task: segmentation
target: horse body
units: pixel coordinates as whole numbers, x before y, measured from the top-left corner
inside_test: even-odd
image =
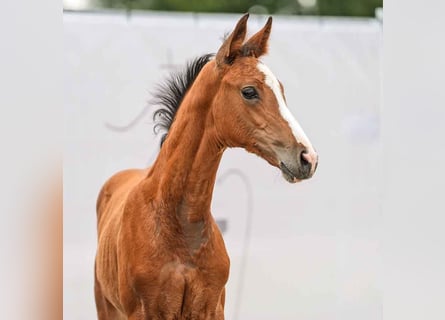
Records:
[[[98,303],[99,319],[139,319],[223,319],[224,287],[228,276],[229,262],[222,238],[209,212],[206,218],[182,228],[186,223],[181,216],[188,211],[183,204],[173,205],[156,201],[156,191],[151,194],[151,179],[141,179],[141,172],[131,172],[131,182],[125,181],[126,186],[119,187],[112,195],[105,191],[100,198],[100,208],[105,209],[99,219],[99,243],[96,273],[97,278],[96,289],[97,297],[103,303],[101,308]],[[105,185],[104,190],[116,183],[122,177],[119,173]],[[127,186],[132,188],[130,192],[126,190]],[[123,314],[121,317],[109,315]]]
[[[224,319],[225,285],[228,279],[230,264],[222,236],[210,212],[212,195],[218,167],[224,151],[227,147],[241,147],[262,157],[271,164],[281,169],[284,177],[292,183],[309,177],[313,174],[315,164],[309,161],[315,157],[313,150],[297,141],[289,124],[279,115],[277,101],[271,88],[262,87],[266,77],[257,66],[257,57],[265,53],[271,24],[270,19],[264,28],[243,45],[246,28],[247,15],[245,15],[217,53],[215,59],[206,58],[181,101],[155,163],[147,170],[129,170],[118,173],[107,181],[100,192],[97,204],[98,226],[98,245],[95,270],[95,294],[99,320],[112,319]],[[245,88],[245,78],[262,93],[262,102],[254,100]],[[247,118],[243,119],[240,104],[251,108]],[[237,69],[232,61],[238,55],[244,55],[237,63]],[[260,104],[274,105],[272,109],[260,108]],[[296,155],[297,159],[290,161],[290,153]],[[237,98],[239,103],[229,103]],[[241,97],[239,87],[243,88]]]

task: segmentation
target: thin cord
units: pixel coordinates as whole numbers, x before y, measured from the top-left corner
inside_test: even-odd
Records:
[[[136,125],[148,112],[150,108],[146,105],[136,116],[135,118],[131,120],[128,124],[122,125],[123,126],[113,124],[106,122],[103,124],[110,130],[119,132],[123,132],[127,131]]]
[[[244,238],[244,246],[242,251],[243,253],[241,258],[240,271],[240,275],[237,290],[237,299],[235,299],[235,304],[233,316],[233,320],[237,320],[239,316],[240,308],[241,306],[242,294],[244,287],[244,281],[246,269],[247,260],[249,248],[251,235],[251,229],[253,214],[253,190],[248,176],[244,174],[241,170],[232,168],[228,170],[218,178],[217,183],[221,183],[223,181],[228,177],[232,175],[239,177],[245,186],[246,190],[247,198],[247,214],[245,231]]]

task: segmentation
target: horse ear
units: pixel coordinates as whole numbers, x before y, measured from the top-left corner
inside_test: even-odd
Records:
[[[238,22],[235,28],[232,33],[228,36],[218,51],[215,58],[217,66],[222,66],[227,63],[232,63],[236,56],[238,54],[244,40],[246,33],[246,26],[249,15],[247,12]]]
[[[243,46],[241,50],[245,56],[253,55],[257,58],[267,53],[268,47],[268,42],[271,31],[272,23],[272,17],[269,17],[264,27],[249,39]]]

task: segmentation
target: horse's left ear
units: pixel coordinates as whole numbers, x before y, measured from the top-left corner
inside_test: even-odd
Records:
[[[235,28],[225,41],[217,53],[215,58],[217,66],[221,67],[227,63],[232,63],[235,58],[239,53],[246,34],[246,26],[249,15],[247,12],[238,22]]]
[[[243,53],[243,55],[252,55],[258,58],[259,57],[267,53],[268,47],[268,42],[271,31],[272,23],[272,17],[269,17],[264,27],[249,39],[243,46],[241,50]]]

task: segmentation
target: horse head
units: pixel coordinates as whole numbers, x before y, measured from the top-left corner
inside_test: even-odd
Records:
[[[227,37],[218,51],[212,64],[219,79],[219,86],[213,100],[211,111],[217,136],[221,144],[226,147],[241,147],[261,157],[274,166],[280,169],[285,179],[292,183],[312,177],[318,164],[318,156],[312,145],[299,124],[290,111],[287,106],[283,85],[272,72],[260,59],[268,51],[268,43],[272,25],[271,16],[262,29],[245,41],[248,14],[245,14],[238,22],[232,33]]]

